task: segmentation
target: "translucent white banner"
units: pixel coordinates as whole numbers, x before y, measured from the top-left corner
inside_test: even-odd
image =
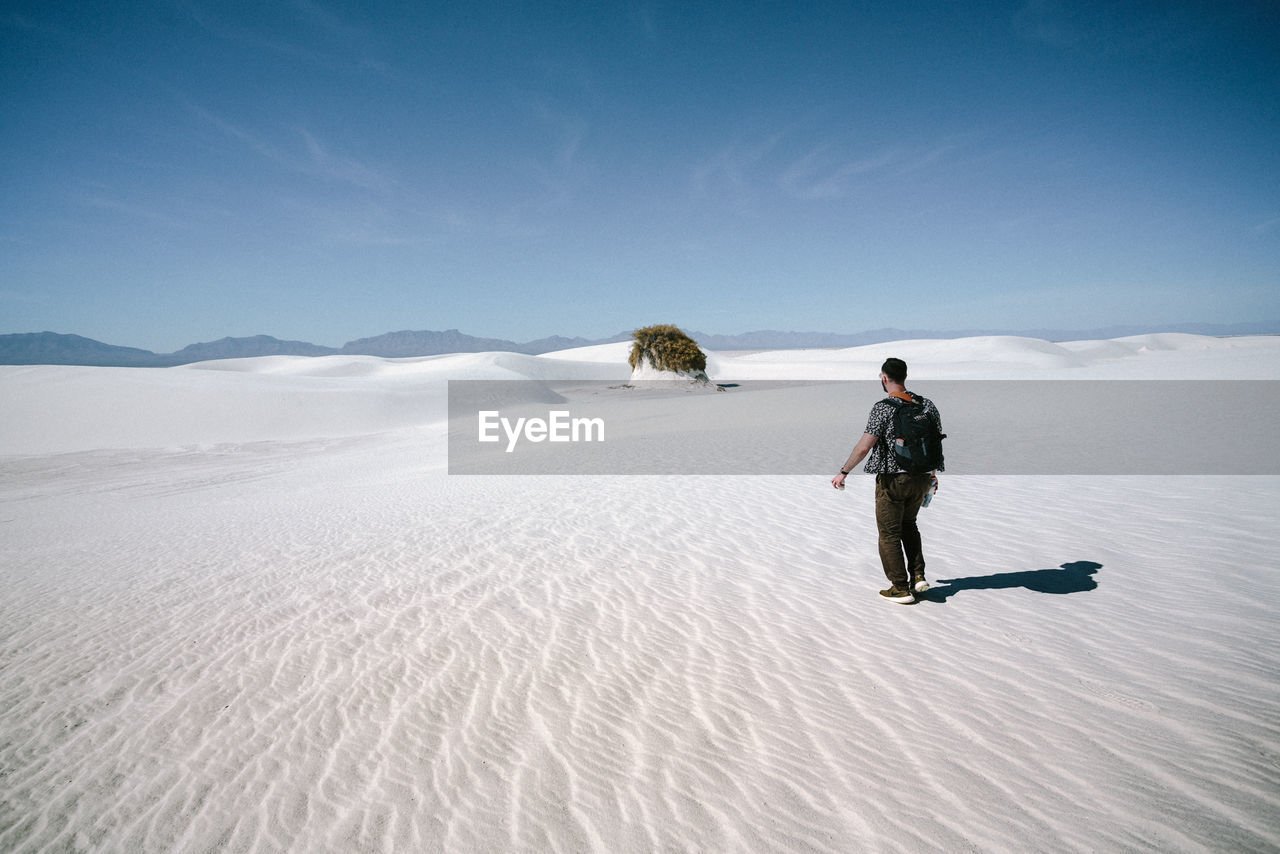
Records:
[[[876,382],[745,382],[722,387],[682,383],[632,384],[578,381],[449,381],[449,473],[458,474],[830,474],[839,469],[865,428],[869,409],[885,395]],[[1280,381],[935,381],[911,386],[912,391],[930,398],[939,409],[945,434],[946,472],[954,474],[1280,474]]]

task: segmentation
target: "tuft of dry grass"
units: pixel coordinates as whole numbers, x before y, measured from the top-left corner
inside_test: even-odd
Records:
[[[674,325],[663,324],[640,328],[633,333],[634,342],[629,357],[629,363],[633,370],[640,365],[643,358],[655,369],[682,372],[704,372],[706,368],[706,356],[690,337]]]

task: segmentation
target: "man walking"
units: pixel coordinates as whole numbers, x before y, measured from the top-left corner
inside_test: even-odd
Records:
[[[865,430],[840,472],[831,479],[835,488],[843,490],[846,476],[866,457],[865,471],[876,475],[875,505],[881,563],[891,587],[880,592],[887,600],[905,603],[915,602],[915,592],[924,593],[930,588],[925,578],[925,564],[917,521],[918,511],[936,480],[934,472],[910,473],[901,466],[891,448],[896,437],[894,398],[922,405],[927,416],[941,434],[940,414],[931,400],[905,390],[907,367],[902,359],[888,358],[881,367],[880,377],[882,387],[890,397],[876,403],[871,409]],[[936,471],[944,468],[939,460]]]

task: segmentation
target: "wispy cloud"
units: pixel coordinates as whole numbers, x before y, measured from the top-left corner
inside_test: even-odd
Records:
[[[779,132],[759,140],[751,141],[737,140],[717,151],[694,168],[692,176],[692,195],[696,200],[725,199],[741,210],[751,204],[764,164],[786,136],[786,132]]]
[[[1070,47],[1078,43],[1082,37],[1077,27],[1067,15],[1067,10],[1053,0],[1031,0],[1013,15],[1014,31],[1027,40],[1059,48]]]
[[[329,181],[347,184],[384,195],[393,188],[394,182],[379,170],[355,158],[335,153],[305,128],[299,128],[298,132],[304,141],[306,156],[300,160],[287,157],[283,162],[286,167]]]
[[[360,247],[411,247],[483,235],[520,239],[545,233],[547,212],[568,203],[577,196],[595,168],[582,152],[590,126],[574,114],[545,106],[534,112],[547,126],[549,143],[542,158],[530,158],[525,164],[526,176],[537,190],[524,201],[505,210],[472,206],[466,197],[451,201],[429,196],[375,165],[347,153],[309,128],[284,126],[268,131],[243,125],[184,98],[175,96],[195,119],[268,165],[307,180],[286,182],[269,200],[283,216],[282,222],[317,241]]]
[[[866,156],[850,156],[829,145],[821,145],[784,168],[779,178],[779,186],[792,197],[803,199],[835,199],[844,198],[855,192],[860,182],[881,178],[896,178],[929,168],[940,162],[953,147],[950,143],[929,146],[901,147],[886,149]]]
[[[842,198],[848,194],[852,180],[859,176],[882,171],[900,162],[900,154],[892,150],[866,157],[844,161],[837,152],[833,152],[830,146],[823,144],[795,160],[783,170],[779,177],[779,184],[784,191],[795,197],[805,199],[821,199]]]
[[[264,184],[262,202],[280,214],[279,226],[318,241],[362,247],[387,246],[412,246],[457,232],[456,217],[377,164],[344,151],[342,147],[308,127],[284,124],[259,128],[238,122],[176,93],[174,97],[197,123],[234,151],[256,159],[263,169],[278,171],[280,180]]]
[[[868,182],[904,176],[937,165],[956,147],[953,141],[943,141],[928,145],[903,145],[860,153],[854,146],[830,140],[818,142],[797,155],[787,142],[800,136],[794,131],[783,131],[751,143],[736,141],[697,166],[692,177],[694,199],[720,198],[745,211],[766,195],[780,193],[787,197],[804,201],[836,200],[848,197]]]
[[[307,22],[322,29],[330,34],[346,38],[362,35],[361,29],[348,23],[340,14],[316,0],[290,0],[288,7],[294,10],[298,16]]]
[[[628,7],[628,13],[636,27],[649,43],[659,43],[659,30],[656,11],[651,3],[637,3]]]
[[[0,302],[15,304],[36,304],[50,301],[45,294],[33,291],[20,291],[9,289],[0,289]]]
[[[573,169],[582,164],[582,147],[590,126],[586,119],[576,112],[554,106],[550,99],[543,97],[526,100],[526,106],[549,133],[553,161],[556,166],[563,169]]]
[[[342,184],[383,195],[390,193],[396,187],[396,182],[380,170],[359,159],[336,152],[335,148],[304,127],[295,127],[290,133],[297,138],[293,145],[283,144],[269,140],[264,134],[229,121],[215,113],[191,102],[184,100],[184,107],[196,117],[267,161],[287,171],[322,181]]]
[[[516,107],[530,119],[528,127],[541,135],[543,142],[527,149],[518,160],[524,178],[532,182],[535,191],[508,214],[518,220],[533,217],[538,218],[547,211],[562,208],[576,200],[600,169],[588,152],[591,124],[579,111],[563,105],[545,93],[517,95]],[[534,229],[543,227],[539,222]]]
[[[1256,234],[1262,235],[1270,233],[1280,229],[1280,217],[1275,217],[1257,224],[1253,227],[1252,231]]]
[[[0,29],[14,29],[23,31],[24,33],[58,37],[66,36],[67,32],[59,26],[35,18],[26,13],[15,10],[4,10],[0,15]]]
[[[1147,8],[1134,4],[1086,4],[1057,0],[1030,0],[1012,16],[1013,31],[1026,40],[1053,48],[1097,56],[1171,57],[1191,49],[1204,38],[1205,22],[1196,19],[1191,11],[1176,4],[1152,4]]]
[[[177,5],[201,30],[214,38],[257,51],[264,51],[311,62],[323,61],[322,53],[292,41],[280,39],[240,25],[226,21],[202,4],[185,0]]]
[[[268,159],[277,160],[278,156],[276,149],[263,141],[256,135],[243,128],[224,119],[219,115],[191,101],[180,98],[182,106],[198,120],[217,129],[227,136],[232,137]]]
[[[386,72],[389,66],[381,60],[370,56],[372,43],[366,28],[350,23],[343,15],[317,0],[292,0],[272,8],[287,13],[274,28],[268,23],[248,25],[224,13],[217,4],[207,4],[198,0],[177,0],[177,6],[198,28],[211,37],[243,48],[329,69]]]
[[[411,212],[392,210],[382,204],[357,202],[349,200],[336,203],[330,201],[320,202],[301,195],[284,195],[277,198],[277,204],[292,227],[320,242],[328,244],[339,244],[361,248],[378,247],[407,247],[420,245],[426,241],[431,230],[426,227],[414,227],[423,219]]]
[[[189,229],[190,225],[185,221],[163,210],[149,205],[126,201],[96,192],[77,195],[74,200],[83,207],[122,215],[130,218],[147,220],[153,223],[176,229]]]

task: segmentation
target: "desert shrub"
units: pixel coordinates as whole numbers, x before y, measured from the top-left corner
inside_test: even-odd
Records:
[[[629,358],[629,363],[634,371],[645,357],[653,369],[683,372],[701,372],[706,370],[706,356],[692,339],[677,327],[663,324],[641,328],[633,333],[634,341]]]

